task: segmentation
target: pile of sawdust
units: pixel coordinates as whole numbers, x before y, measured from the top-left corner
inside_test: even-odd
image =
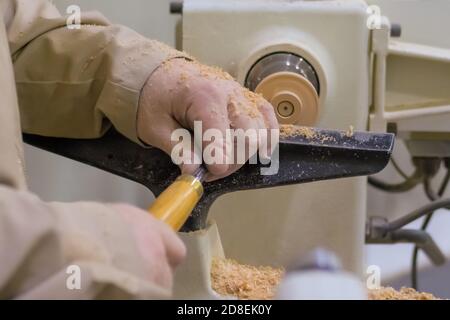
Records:
[[[233,296],[240,299],[259,300],[265,300],[273,298],[275,293],[275,289],[279,283],[284,270],[270,267],[256,267],[247,265],[243,265],[233,260],[225,259],[214,259],[212,263],[211,275],[212,287],[215,291],[221,295],[228,296]]]
[[[285,270],[278,268],[266,267],[257,267],[240,264],[234,260],[226,259],[214,259],[212,263],[211,276],[212,288],[219,294],[225,296],[233,296],[239,299],[258,300],[266,300],[273,299],[276,288],[280,282]],[[383,288],[375,290],[369,290],[369,300],[436,300],[437,298],[428,293],[418,292],[411,288],[401,288],[399,292],[392,288]]]
[[[319,132],[310,127],[292,125],[284,125],[280,125],[280,138],[287,138],[291,137],[300,136],[304,137],[308,139],[314,139],[322,143],[336,142],[336,138],[328,134]]]
[[[312,128],[308,127],[299,126],[291,125],[280,125],[280,137],[287,138],[285,137],[299,136],[303,136],[310,139],[315,137],[316,133]]]
[[[429,293],[421,292],[417,292],[415,289],[403,287],[398,291],[390,287],[385,287],[387,288],[383,288],[375,290],[369,290],[369,299],[372,300],[437,300],[439,299]]]

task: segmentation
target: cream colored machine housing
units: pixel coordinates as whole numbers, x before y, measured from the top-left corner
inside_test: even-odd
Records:
[[[369,31],[366,25],[366,3],[357,0],[334,1],[232,1],[185,0],[183,8],[182,35],[182,48],[204,63],[221,66],[243,84],[252,66],[263,57],[280,52],[291,53],[308,61],[314,69],[320,82],[320,90],[317,118],[312,125],[331,128],[346,129],[351,125],[357,129],[366,130],[368,116],[369,94]],[[239,192],[222,197],[212,207],[210,216],[217,222],[226,256],[247,263],[262,265],[285,265],[293,258],[317,246],[325,247],[337,253],[347,270],[360,273],[362,269],[366,204],[366,178],[352,178],[346,179],[262,190]]]

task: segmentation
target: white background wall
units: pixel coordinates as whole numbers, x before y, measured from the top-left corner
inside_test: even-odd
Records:
[[[145,188],[90,167],[26,146],[27,171],[30,188],[46,200],[73,201],[79,200],[126,201],[145,208],[152,201],[152,196]],[[163,0],[55,0],[53,1],[63,12],[70,4],[79,4],[83,10],[98,9],[113,22],[126,25],[149,37],[158,39],[170,45],[175,45],[175,26],[179,18],[169,14],[169,0]],[[437,17],[432,24],[420,23],[427,12],[419,12],[409,11],[405,5],[418,0],[373,0],[369,2],[381,5],[382,14],[388,15],[392,21],[403,23],[403,39],[414,40],[424,43],[429,42],[434,45],[442,45],[450,48],[450,39],[447,34],[443,37],[439,35],[442,30],[439,24],[439,19],[447,19],[448,11],[443,9],[441,18]],[[402,215],[427,201],[420,187],[404,195],[388,195],[372,189],[369,190],[369,213],[393,217]],[[394,246],[369,246],[367,250],[367,263],[380,265],[382,269],[382,276],[386,279],[400,273],[408,272],[412,247],[408,245],[398,245]],[[444,247],[450,257],[450,237],[448,232],[450,225],[450,215],[441,211],[430,227],[430,231],[436,238],[439,245]],[[407,172],[412,172],[412,167],[402,144],[398,142],[394,156]],[[390,167],[380,177],[394,181],[399,179]],[[408,10],[408,14],[404,14],[404,10]],[[426,262],[422,257],[421,261]]]

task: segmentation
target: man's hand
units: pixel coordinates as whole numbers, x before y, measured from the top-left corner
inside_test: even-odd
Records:
[[[179,141],[171,141],[171,135],[174,130],[181,128],[193,130],[195,121],[202,121],[203,131],[211,128],[218,129],[222,132],[223,137],[226,137],[226,129],[278,129],[278,123],[272,106],[260,96],[244,88],[228,74],[218,69],[182,59],[173,59],[166,62],[153,73],[146,84],[141,95],[137,121],[139,138],[146,143],[162,150],[170,155],[173,148]],[[240,168],[243,164],[228,164],[224,162],[207,165],[210,175],[208,181],[226,176]],[[203,142],[203,149],[211,142],[218,150],[222,149],[225,155],[229,147],[223,141]],[[185,163],[181,167],[183,172],[192,173],[199,165]],[[244,158],[248,159],[253,154],[246,154]],[[250,144],[259,142],[249,140]],[[268,150],[269,156],[272,150]]]
[[[149,281],[170,290],[172,288],[174,268],[182,262],[186,253],[186,249],[183,243],[171,229],[164,223],[156,219],[150,214],[133,206],[125,204],[114,204],[110,206],[121,215],[125,222],[129,224],[136,242],[137,247],[144,261],[144,266],[147,271]]]

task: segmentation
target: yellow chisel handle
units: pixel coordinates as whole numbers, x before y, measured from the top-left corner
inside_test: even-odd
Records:
[[[184,174],[180,176],[156,198],[150,207],[149,210],[155,217],[168,224],[173,230],[178,231],[186,221],[203,194],[203,189],[202,182],[207,170],[202,167],[192,175]]]

